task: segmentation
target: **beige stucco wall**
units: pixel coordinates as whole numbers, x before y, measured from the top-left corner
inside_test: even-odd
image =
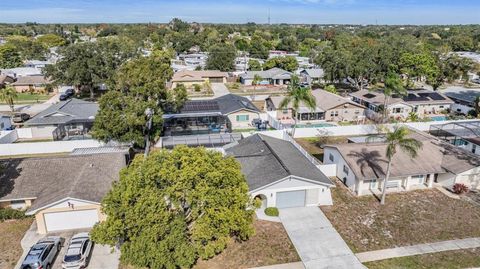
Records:
[[[228,117],[230,121],[232,124],[232,129],[237,129],[250,128],[254,127],[251,124],[252,120],[256,118],[259,118],[259,115],[250,111],[245,110],[241,110],[234,113],[229,114]],[[236,118],[237,115],[248,115],[249,117],[247,121],[237,121]]]
[[[361,107],[353,105],[354,104],[346,104],[326,111],[325,114],[325,120],[328,121],[338,122],[339,121],[355,121],[359,119],[359,117],[365,116],[365,109]],[[338,116],[332,116],[332,112],[338,112]]]
[[[186,82],[178,81],[172,82],[172,88],[176,88],[178,84],[182,84],[186,87],[189,88],[193,88],[195,84],[197,84],[201,86],[207,81],[209,80],[207,79],[201,79],[203,80],[193,81]]]
[[[86,210],[97,209],[97,210],[99,221],[103,221],[107,218],[106,217],[102,212],[101,214],[101,206],[92,204],[92,205],[77,206],[73,209],[68,207],[66,208],[49,208],[39,211],[35,216],[36,221],[37,223],[37,227],[38,233],[42,234],[46,234],[47,232],[45,224],[44,215],[45,213],[60,212],[75,211]]]

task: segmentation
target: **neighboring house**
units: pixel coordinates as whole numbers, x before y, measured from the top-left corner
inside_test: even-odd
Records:
[[[299,72],[300,77],[302,82],[307,83],[310,85],[314,83],[319,83],[323,82],[324,72],[324,70],[319,68],[315,68],[317,69],[304,69]]]
[[[225,83],[228,75],[227,73],[216,70],[194,71],[182,70],[182,71],[175,72],[171,81],[172,83],[172,88],[175,88],[178,84],[182,84],[187,87],[191,87],[196,84],[201,85],[207,82],[212,83]]]
[[[423,147],[419,150],[417,158],[412,158],[402,150],[398,150],[393,158],[390,177],[386,187],[392,192],[433,187],[434,181],[450,189],[456,183],[463,183],[471,188],[480,189],[480,157],[462,149],[439,140],[430,135],[418,132],[413,132],[410,137],[423,142]],[[373,142],[371,143],[354,143],[325,146],[323,164],[336,164],[337,177],[354,193],[358,195],[375,194],[381,193],[383,187],[388,161],[386,154],[387,143],[381,142]]]
[[[11,84],[15,89],[16,91],[21,93],[26,92],[45,92],[47,89],[47,84],[48,86],[51,82],[43,76],[39,76],[37,75],[35,76],[27,76],[17,77],[15,82],[11,83]]]
[[[263,80],[258,84],[265,85],[282,85],[289,84],[293,74],[285,70],[278,68],[273,68],[268,70],[262,71],[249,71],[245,73],[240,75],[240,81],[243,85],[252,86],[255,75],[259,75]]]
[[[452,106],[451,110],[452,112],[467,115],[471,110],[475,110],[475,99],[480,96],[480,89],[472,89],[461,87],[450,87],[443,91],[445,95],[455,102]]]
[[[73,137],[79,138],[85,136],[89,132],[93,125],[94,120],[99,108],[97,103],[72,98],[65,101],[61,101],[49,107],[32,118],[25,123],[25,127],[35,128],[44,133],[46,138],[53,138],[57,140]]]
[[[66,230],[91,228],[95,224],[105,219],[105,215],[101,211],[101,201],[111,188],[114,181],[118,180],[120,170],[126,166],[126,155],[122,152],[112,154],[102,154],[58,157],[36,158],[27,158],[11,159],[0,162],[2,168],[0,172],[0,207],[11,207],[17,209],[26,209],[26,215],[35,216],[38,233],[43,234]]]
[[[232,94],[228,94],[214,99],[206,100],[191,100],[187,101],[179,112],[163,115],[164,121],[164,135],[168,136],[201,134],[222,133],[230,132],[234,129],[254,128],[251,123],[253,119],[259,118],[260,111],[255,107],[251,101],[244,97]]]
[[[280,105],[284,97],[282,96],[271,96],[265,100],[265,106],[267,111],[276,111],[276,118],[283,124],[293,124],[293,115],[297,116],[298,123],[312,123],[320,121],[338,122],[345,121],[357,121],[365,119],[365,108],[347,98],[322,90],[313,90],[312,93],[316,100],[316,109],[313,111],[302,103],[299,108],[298,112],[293,111],[293,108],[289,105],[288,109],[281,109]]]
[[[224,147],[227,156],[233,156],[241,164],[242,172],[246,178],[251,196],[262,200],[262,207],[272,207],[283,208],[328,205],[332,205],[332,199],[330,190],[334,185],[327,176],[322,173],[317,166],[309,161],[291,142],[259,134],[256,134]]]
[[[451,123],[431,125],[430,128],[429,133],[434,136],[446,142],[456,146],[464,149],[477,155],[480,155],[480,121],[455,121]]]
[[[414,112],[420,118],[440,116],[444,115],[445,112],[450,110],[454,102],[444,95],[438,92],[424,89],[419,89],[415,90],[407,90],[408,94],[405,96],[393,96],[389,98],[387,102],[388,110],[388,114],[390,118],[399,119],[406,119],[409,115],[410,112]],[[374,119],[381,118],[385,99],[384,94],[380,91],[370,91],[365,89],[350,94],[353,101],[362,105],[368,108],[367,113],[367,117]]]
[[[177,59],[183,61],[185,65],[195,67],[193,68],[197,68],[199,67],[203,69],[206,65],[206,62],[209,56],[205,53],[198,52],[200,53],[182,54],[178,55]]]
[[[3,74],[8,75],[14,78],[26,76],[42,76],[42,72],[40,69],[29,67],[17,67],[19,68],[4,69],[0,69],[0,74]]]
[[[24,66],[27,67],[39,69],[41,70],[48,65],[53,64],[49,61],[31,60],[27,61],[26,61]]]

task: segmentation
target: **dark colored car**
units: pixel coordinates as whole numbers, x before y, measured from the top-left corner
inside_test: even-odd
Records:
[[[62,238],[57,236],[51,236],[39,240],[36,244],[32,246],[24,260],[21,265],[21,269],[51,269],[55,259],[61,247]]]
[[[59,98],[60,101],[65,101],[69,99],[71,97],[65,94],[61,94]]]
[[[12,119],[14,123],[21,123],[26,121],[30,119],[30,115],[26,113],[18,113],[14,114],[14,115]]]
[[[74,89],[70,89],[72,88],[68,89],[64,92],[64,95],[68,95],[66,96],[70,97],[74,96],[75,92]]]

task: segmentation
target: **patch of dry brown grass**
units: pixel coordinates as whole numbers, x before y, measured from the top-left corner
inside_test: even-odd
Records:
[[[30,217],[26,219],[18,220],[11,220],[0,222],[0,268],[5,269],[9,268],[13,268],[20,258],[23,251],[21,247],[20,242],[23,237],[25,233],[30,227],[33,221]]]
[[[450,198],[435,189],[423,190],[387,195],[386,205],[382,206],[375,197],[370,196],[360,197],[355,197],[347,190],[343,184],[336,180],[337,188],[332,189],[334,205],[321,207],[323,211],[354,252],[360,252],[416,244],[480,236],[480,207],[466,201]]]

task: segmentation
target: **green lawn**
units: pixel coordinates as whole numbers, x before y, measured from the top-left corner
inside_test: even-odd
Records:
[[[371,269],[425,269],[429,268],[442,269],[454,269],[480,267],[480,250],[478,247],[477,249],[473,249],[443,252],[421,255],[391,259],[380,261],[365,263],[364,265]]]
[[[19,93],[17,94],[17,98],[15,101],[16,105],[18,103],[32,103],[45,101],[52,97],[51,96],[51,95],[36,94],[24,93]],[[5,102],[4,101],[0,101],[1,104],[5,104]]]

